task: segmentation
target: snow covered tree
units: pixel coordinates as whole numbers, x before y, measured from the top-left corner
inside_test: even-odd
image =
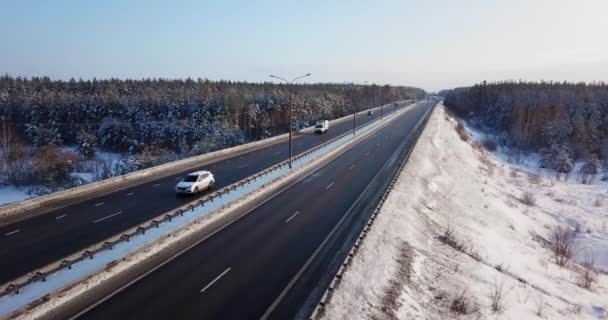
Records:
[[[122,122],[112,117],[108,117],[103,119],[97,131],[97,136],[101,145],[109,150],[121,152],[129,150],[131,137],[133,129],[129,123]]]
[[[579,175],[581,179],[581,183],[586,184],[591,184],[599,171],[600,165],[596,155],[592,155],[587,161],[579,170]]]
[[[569,174],[573,168],[570,152],[564,145],[559,150],[556,158],[553,165],[557,176],[557,180],[560,180],[560,176],[563,174],[567,182]]]
[[[97,139],[95,135],[85,130],[81,130],[77,137],[77,141],[76,147],[78,151],[81,155],[87,159],[91,159],[95,156],[96,152],[97,143]]]

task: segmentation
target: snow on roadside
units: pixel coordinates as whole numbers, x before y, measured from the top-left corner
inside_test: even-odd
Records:
[[[27,189],[23,188],[19,188],[12,186],[0,185],[0,204],[10,203],[27,199],[31,197],[27,192]]]
[[[578,286],[580,265],[571,262],[564,267],[557,266],[546,244],[551,232],[557,225],[567,226],[578,231],[577,240],[580,248],[594,250],[597,265],[608,271],[608,231],[606,225],[608,218],[608,184],[600,182],[590,185],[582,185],[575,182],[560,182],[546,176],[535,180],[519,164],[516,169],[499,155],[489,154],[469,141],[462,141],[454,129],[456,121],[448,116],[443,106],[439,105],[434,112],[411,157],[359,250],[330,299],[323,313],[323,319],[531,319],[608,319],[608,274],[601,272],[590,290]],[[448,227],[464,248],[459,251],[441,241]],[[459,296],[465,297],[468,314],[458,314],[452,311]],[[499,311],[493,311],[491,295],[503,288]],[[530,192],[536,199],[536,205],[527,206],[520,200],[524,192]]]

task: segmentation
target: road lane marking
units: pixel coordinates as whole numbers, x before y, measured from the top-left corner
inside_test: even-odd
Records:
[[[13,231],[12,231],[5,234],[5,236],[9,236],[16,233],[20,232],[20,230],[18,229]]]
[[[230,268],[228,268],[218,276],[206,286],[202,289],[200,291],[201,293],[208,289],[210,287],[222,277],[232,269]]]
[[[275,153],[272,155],[277,155],[281,153],[280,151]]]
[[[110,218],[120,214],[123,212],[121,211],[118,212],[105,217],[101,218],[97,220],[93,221],[93,223],[97,223]]]
[[[326,190],[330,188],[334,185],[334,182],[332,182],[327,186],[325,188]]]
[[[93,205],[96,207],[100,206],[104,204],[104,202],[101,202]]]
[[[126,195],[128,196],[130,196],[136,193],[133,192],[131,192]]]
[[[155,188],[161,185],[159,184],[155,184],[151,187]]]
[[[351,170],[356,167],[356,164],[354,164],[350,166],[349,169],[350,170]]]
[[[245,164],[238,167],[239,168],[244,168],[248,166],[248,164]]]
[[[61,215],[54,218],[57,220],[62,219],[63,218],[67,216],[68,215],[63,214],[65,215]]]
[[[285,223],[287,223],[291,220],[298,214],[299,214],[299,211],[296,211],[293,215],[286,220],[285,219]]]
[[[178,177],[174,180],[179,180],[183,178],[180,177]]]

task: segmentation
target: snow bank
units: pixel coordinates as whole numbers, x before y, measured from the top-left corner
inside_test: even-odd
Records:
[[[19,188],[12,186],[0,186],[0,204],[9,203],[24,200],[30,198],[27,192],[27,189],[23,188]]]
[[[608,270],[606,255],[608,248],[608,196],[605,181],[583,186],[575,182],[558,182],[551,176],[542,176],[538,179],[528,175],[525,164],[510,165],[501,156],[487,153],[474,143],[462,141],[454,129],[456,123],[440,104],[436,109],[395,186],[381,210],[367,236],[322,313],[322,319],[428,319],[478,318],[485,319],[608,319],[608,276],[601,272],[590,290],[579,286],[578,271],[581,266],[572,262],[563,267],[555,265],[547,244],[552,229],[559,225],[577,230],[576,240],[580,248],[594,251],[597,266]],[[450,310],[459,295],[467,299],[468,315],[456,314]],[[463,247],[460,252],[442,241],[448,226]],[[499,311],[493,311],[491,295],[503,287]],[[525,191],[534,195],[537,204],[528,207],[520,200]]]

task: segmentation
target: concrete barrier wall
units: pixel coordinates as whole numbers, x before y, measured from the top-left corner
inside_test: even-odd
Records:
[[[146,182],[146,181],[156,179],[210,163],[233,157],[248,152],[264,148],[288,140],[288,134],[282,134],[277,136],[224,149],[197,156],[171,162],[145,169],[76,187],[29,199],[0,206],[0,226],[26,219],[59,208],[100,195]],[[330,121],[330,131],[332,126],[352,119],[352,115]],[[315,127],[309,127],[301,130],[302,133],[312,133]],[[388,104],[381,107],[387,107],[393,104]],[[357,113],[364,114],[367,110]],[[379,106],[371,110],[379,109]]]

